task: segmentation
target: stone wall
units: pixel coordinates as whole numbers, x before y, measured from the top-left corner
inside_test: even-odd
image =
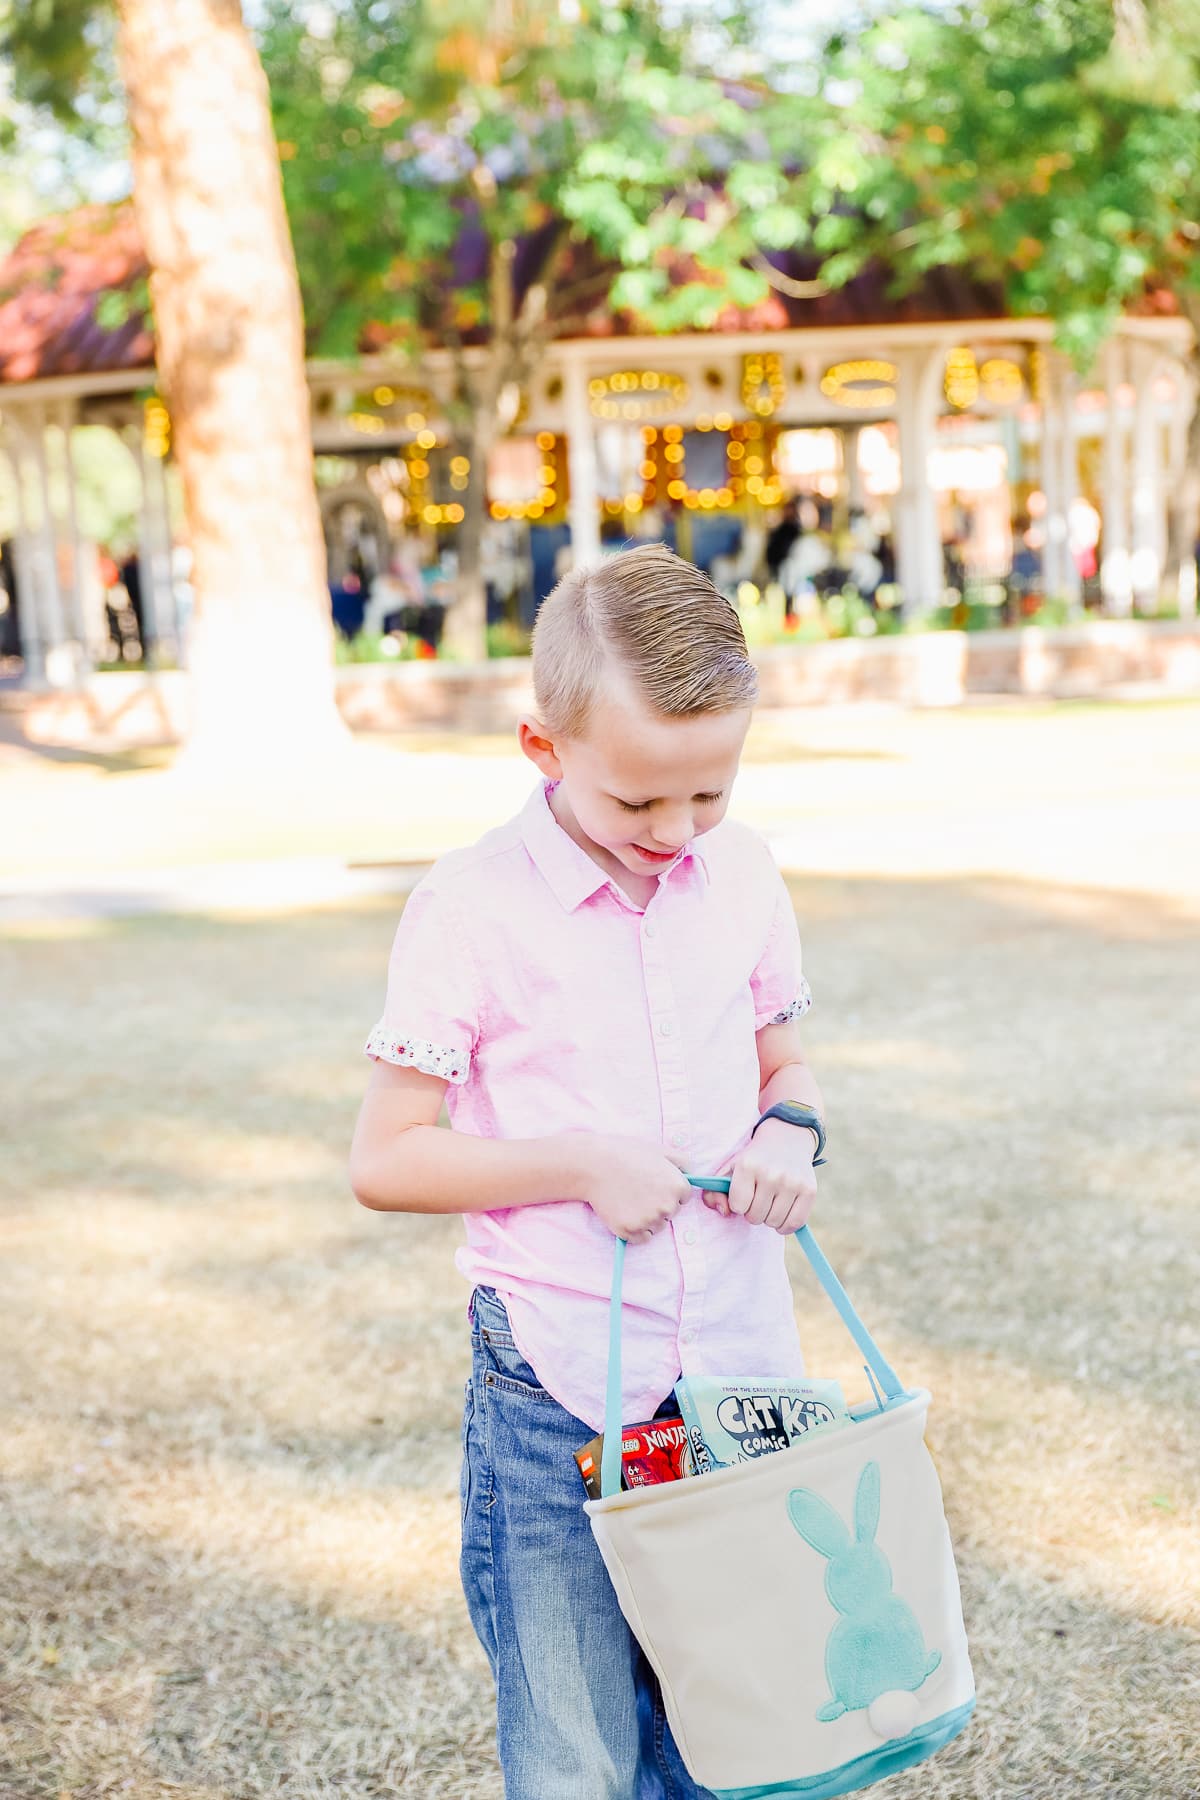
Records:
[[[1055,630],[1037,628],[979,633],[941,632],[902,637],[776,646],[757,652],[763,708],[782,708],[865,702],[950,707],[973,695],[1100,697],[1136,687],[1165,695],[1200,695],[1200,621],[1102,621]],[[419,662],[344,666],[337,674],[338,705],[353,730],[384,733],[429,728],[478,733],[510,730],[532,701],[529,660],[515,657],[477,665]],[[177,741],[187,722],[187,676],[181,673],[142,674],[124,671],[95,675],[79,690],[37,694],[19,690],[0,694],[0,712],[11,712],[29,739],[50,744],[152,745]]]

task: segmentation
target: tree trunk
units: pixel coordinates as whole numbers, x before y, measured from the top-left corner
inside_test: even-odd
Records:
[[[319,755],[348,741],[334,702],[331,623],[323,537],[315,493],[301,306],[264,74],[237,0],[119,0],[121,63],[131,122],[136,209],[150,267],[158,364],[182,480],[192,550],[197,619],[192,646],[193,758],[258,768]]]
[[[480,426],[471,439],[457,438],[456,443],[470,461],[468,485],[462,496],[464,515],[457,532],[458,565],[455,598],[446,622],[445,642],[448,650],[461,660],[475,662],[486,659],[486,590],[482,559],[483,537],[487,514],[486,477],[490,433]]]

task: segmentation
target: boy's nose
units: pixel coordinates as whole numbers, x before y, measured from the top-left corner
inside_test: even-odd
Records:
[[[675,813],[655,820],[653,835],[656,843],[666,850],[678,850],[689,841],[693,833],[693,821],[690,811],[686,813]]]

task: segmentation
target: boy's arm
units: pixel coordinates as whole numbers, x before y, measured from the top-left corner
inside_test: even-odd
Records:
[[[756,1035],[760,1075],[760,1114],[774,1104],[787,1100],[812,1106],[824,1119],[824,1107],[821,1093],[803,1052],[799,1020],[791,1020],[785,1023],[765,1025]],[[799,1129],[771,1119],[760,1129],[765,1132],[778,1125],[795,1132]],[[812,1134],[801,1131],[801,1136],[807,1136],[815,1144]]]
[[[380,1061],[373,1067],[356,1126],[350,1156],[350,1181],[357,1200],[371,1209],[422,1212],[469,1212],[535,1204],[572,1193],[579,1184],[579,1161],[567,1136],[525,1140],[489,1140],[441,1130],[437,1126],[447,1082],[415,1069]]]
[[[759,1127],[730,1170],[731,1185],[726,1205],[729,1213],[745,1217],[749,1223],[766,1224],[786,1235],[805,1223],[816,1199],[816,1178],[812,1163],[817,1141],[811,1130],[772,1118]],[[793,1020],[765,1026],[756,1034],[760,1076],[759,1113],[786,1099],[811,1106],[824,1117],[822,1095],[803,1054],[799,1021]]]
[[[637,1242],[674,1213],[691,1191],[685,1178],[660,1147],[629,1139],[573,1131],[531,1139],[486,1139],[436,1126],[447,1082],[416,1070],[382,1061],[374,1064],[354,1133],[349,1170],[351,1187],[361,1204],[375,1210],[432,1213],[485,1212],[572,1198],[588,1202],[615,1234]]]

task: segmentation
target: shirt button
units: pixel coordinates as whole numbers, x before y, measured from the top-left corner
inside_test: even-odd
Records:
[[[696,1332],[695,1328],[688,1328],[681,1333],[681,1342],[689,1344],[695,1340]]]
[[[685,1134],[677,1131],[670,1134],[670,1143],[677,1148],[682,1148],[686,1141]]]
[[[659,1028],[660,1034],[666,1036],[670,1036],[673,1030],[672,1020],[665,1018],[660,1021]]]
[[[689,1227],[684,1234],[684,1241],[689,1245],[695,1244],[697,1237],[697,1231],[693,1228]]]
[[[644,934],[648,937],[654,937],[656,930],[656,926],[652,920],[645,920],[644,925]]]

